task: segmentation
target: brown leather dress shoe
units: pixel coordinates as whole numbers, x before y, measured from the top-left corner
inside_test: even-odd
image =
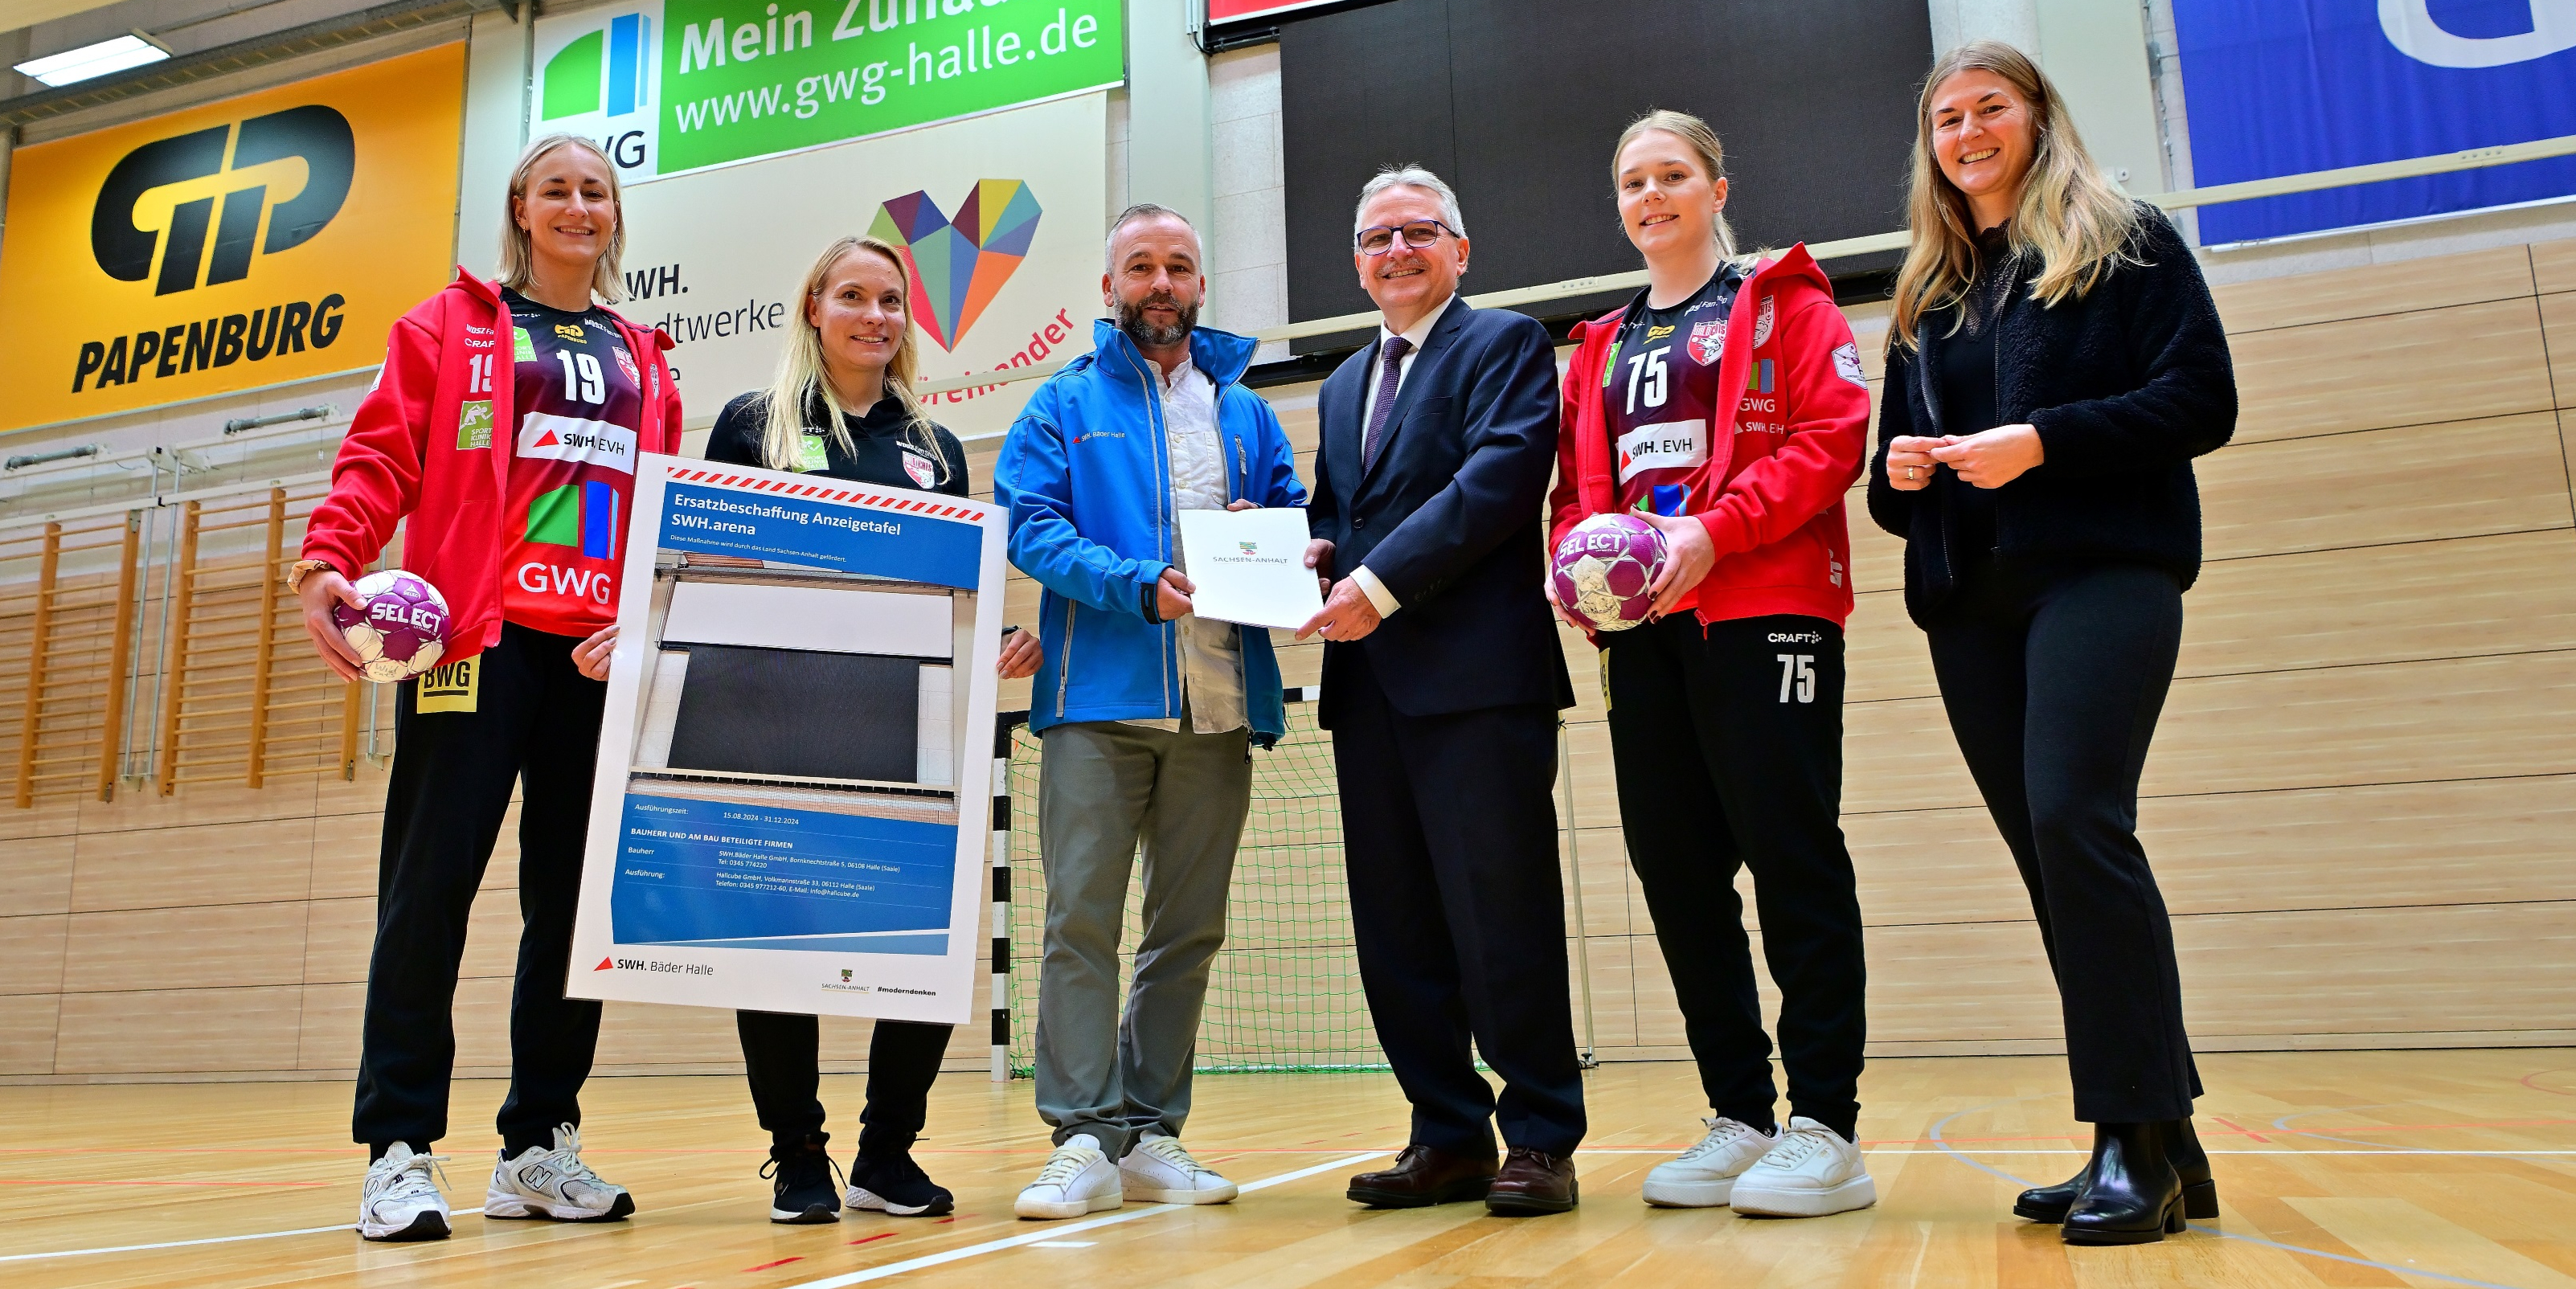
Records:
[[[1378,1208],[1418,1207],[1485,1198],[1497,1175],[1495,1157],[1459,1155],[1414,1143],[1403,1151],[1393,1169],[1358,1174],[1351,1179],[1347,1194],[1350,1200]]]
[[[1536,1215],[1569,1211],[1580,1200],[1576,1171],[1568,1158],[1514,1145],[1485,1196],[1489,1210],[1499,1215]]]

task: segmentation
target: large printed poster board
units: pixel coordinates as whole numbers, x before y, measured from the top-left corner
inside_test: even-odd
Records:
[[[14,150],[9,165],[5,239],[0,239],[0,354],[6,354],[7,393],[0,397],[0,431],[119,412],[377,365],[393,321],[447,281],[454,235],[466,46],[454,43],[233,98]]]
[[[649,455],[638,475],[567,992],[574,997],[955,1023],[970,1019],[985,876],[1004,532],[1002,511],[968,499]]]
[[[569,131],[601,141],[628,184],[951,120],[1121,84],[1124,70],[1123,6],[1116,0],[632,0],[537,20],[534,51],[537,80],[529,100],[529,137]]]
[[[668,356],[694,425],[710,423],[733,396],[769,384],[798,285],[823,247],[843,235],[874,234],[902,249],[911,282],[912,318],[924,381],[1072,357],[1091,348],[1091,320],[1100,314],[1101,241],[1105,232],[1105,94],[1094,93],[916,131],[645,184],[626,190],[625,316],[668,332],[679,344]],[[1004,431],[1036,384],[1024,383],[964,388],[924,399],[929,415],[963,437]]]

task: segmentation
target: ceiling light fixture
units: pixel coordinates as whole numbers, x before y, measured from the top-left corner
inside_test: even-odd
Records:
[[[52,88],[67,85],[170,58],[170,49],[138,29],[111,39],[15,65],[13,69]]]

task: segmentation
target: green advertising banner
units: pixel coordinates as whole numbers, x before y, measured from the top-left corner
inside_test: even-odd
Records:
[[[633,0],[539,20],[537,35],[538,91],[531,99],[531,133],[575,132],[600,140],[631,183],[983,113],[1121,83],[1124,65],[1123,6],[1116,0]]]

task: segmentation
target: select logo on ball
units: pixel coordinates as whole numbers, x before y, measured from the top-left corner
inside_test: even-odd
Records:
[[[1641,518],[1625,514],[1600,514],[1586,519],[1570,530],[1551,555],[1549,574],[1559,603],[1595,631],[1621,631],[1642,622],[1653,601],[1649,589],[1662,569],[1668,549],[1661,531]]]
[[[354,586],[360,605],[334,604],[332,612],[343,638],[360,660],[360,673],[373,682],[390,683],[418,675],[436,665],[443,654],[449,627],[449,609],[441,594],[425,580],[402,570],[386,570],[364,576]]]

